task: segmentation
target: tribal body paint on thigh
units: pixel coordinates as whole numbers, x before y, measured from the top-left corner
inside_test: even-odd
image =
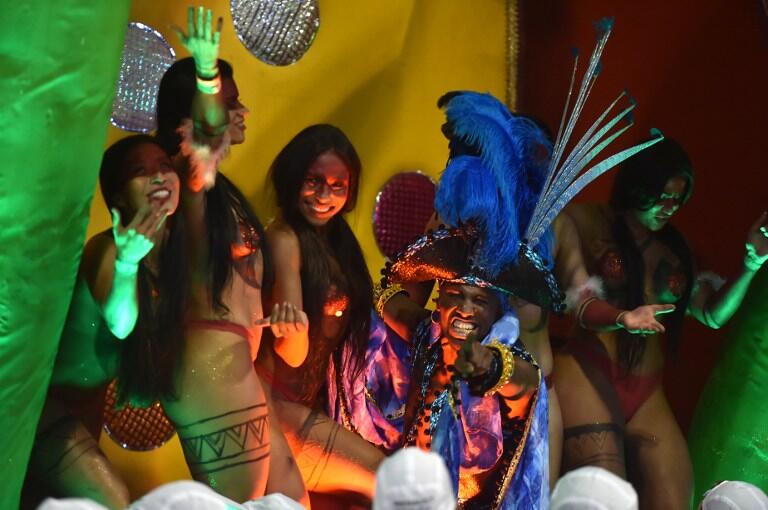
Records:
[[[267,459],[270,454],[270,444],[268,440],[268,412],[266,403],[255,405],[214,416],[177,428],[184,453],[192,475],[196,477],[238,466]],[[198,435],[185,435],[184,431],[193,427],[199,430],[201,425],[214,431]],[[233,421],[237,422],[229,425]]]
[[[612,423],[595,423],[565,428],[564,433],[564,456],[568,470],[590,465],[595,465],[611,469],[615,469],[624,472],[624,457],[623,453],[624,441],[624,431],[619,425]]]

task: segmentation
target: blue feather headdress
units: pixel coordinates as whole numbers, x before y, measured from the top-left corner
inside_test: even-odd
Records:
[[[663,139],[661,133],[653,129],[653,139],[610,156],[583,172],[597,155],[632,125],[630,114],[636,103],[623,91],[585,132],[567,155],[565,151],[584,105],[600,70],[600,58],[612,28],[612,20],[606,19],[597,24],[598,39],[572,108],[569,109],[578,65],[576,56],[568,97],[557,137],[553,147],[544,132],[531,119],[512,114],[504,104],[489,94],[465,91],[448,93],[441,102],[446,114],[448,134],[454,154],[441,177],[435,200],[435,208],[441,219],[454,228],[433,233],[415,242],[394,260],[386,271],[385,279],[389,281],[417,281],[432,279],[466,282],[507,292],[534,303],[559,311],[563,309],[562,296],[551,270],[551,224],[567,202],[589,183],[620,162]],[[630,104],[608,119],[611,112],[623,98]]]
[[[483,240],[475,254],[474,263],[494,277],[508,264],[516,260],[521,242],[545,179],[546,166],[552,148],[545,133],[530,119],[514,115],[499,101],[489,94],[463,92],[454,96],[444,108],[451,136],[472,147],[477,151],[477,156],[462,156],[451,158],[441,177],[435,200],[435,208],[442,220],[451,226],[472,223],[483,233]]]

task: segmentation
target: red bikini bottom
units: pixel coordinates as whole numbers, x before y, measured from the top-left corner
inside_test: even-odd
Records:
[[[583,340],[576,338],[570,341],[565,348],[566,352],[572,354],[585,370],[590,366],[599,371],[608,381],[615,391],[625,418],[625,423],[629,422],[636,412],[655,390],[661,382],[661,373],[650,375],[640,375],[628,373],[609,357],[605,351]]]
[[[191,329],[212,330],[222,331],[232,333],[250,341],[251,337],[250,331],[243,325],[224,320],[217,320],[196,319],[187,322],[187,328]]]

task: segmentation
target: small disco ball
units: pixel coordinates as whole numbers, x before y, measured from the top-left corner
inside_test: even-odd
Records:
[[[103,428],[110,438],[124,449],[135,451],[149,451],[160,447],[173,437],[176,430],[164,412],[160,403],[156,402],[147,408],[139,408],[128,405],[119,410],[115,408],[117,397],[116,379],[108,387],[104,403],[104,417]]]
[[[175,61],[175,53],[164,37],[157,30],[138,22],[130,22],[126,33],[120,69],[110,121],[114,126],[127,131],[146,133],[156,128],[155,111],[160,80],[165,72]]]
[[[383,186],[377,195],[373,218],[374,235],[379,248],[386,257],[391,259],[408,243],[421,236],[434,212],[435,185],[431,178],[419,172],[403,172],[395,175]]]
[[[230,6],[236,34],[244,46],[261,61],[271,65],[284,66],[292,64],[301,59],[313,42],[319,27],[319,10],[316,0],[231,0]]]

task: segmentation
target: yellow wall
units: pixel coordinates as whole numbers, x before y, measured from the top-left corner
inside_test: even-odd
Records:
[[[364,166],[358,207],[347,217],[364,250],[374,278],[384,261],[376,246],[370,225],[376,192],[396,172],[418,169],[436,178],[447,157],[447,144],[440,132],[442,114],[436,107],[436,99],[447,90],[464,89],[487,91],[503,99],[506,85],[506,0],[319,0],[320,27],[313,45],[301,60],[288,67],[273,67],[255,59],[234,35],[227,0],[214,0],[206,4],[225,17],[221,56],[233,64],[242,102],[250,109],[246,144],[234,148],[222,169],[248,196],[265,221],[271,215],[263,185],[269,163],[289,139],[305,126],[326,121],[345,130],[359,152]],[[181,56],[187,56],[170,30],[171,23],[186,27],[186,3],[177,1],[133,0],[131,20],[144,22],[162,32]],[[170,466],[176,458],[181,463],[178,443],[149,455],[163,466],[133,482],[135,495],[155,484],[185,474],[183,469]],[[98,192],[92,206],[88,236],[109,227],[109,217]],[[102,444],[117,464],[133,464],[136,454],[126,456],[102,437]],[[110,127],[110,144],[126,134]]]

